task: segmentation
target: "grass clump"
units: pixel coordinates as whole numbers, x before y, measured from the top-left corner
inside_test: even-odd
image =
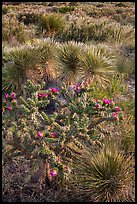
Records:
[[[127,201],[131,202],[134,198],[134,194],[132,182],[133,182],[134,174],[133,166],[134,166],[132,159],[129,157],[125,157],[122,152],[119,151],[118,148],[108,145],[110,146],[105,146],[97,153],[93,155],[90,151],[88,152],[84,152],[83,154],[75,163],[73,167],[75,172],[72,176],[72,186],[76,186],[72,194],[78,199],[90,202],[116,202]]]

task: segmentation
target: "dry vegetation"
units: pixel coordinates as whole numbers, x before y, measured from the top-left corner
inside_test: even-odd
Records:
[[[3,106],[2,135],[3,133],[2,196],[3,202],[80,202],[84,201],[93,202],[135,202],[134,168],[135,138],[135,100],[134,96],[135,92],[134,82],[135,68],[135,2],[92,2],[88,3],[72,2],[61,3],[57,2],[22,3],[18,2],[6,3],[2,4],[2,82]],[[106,116],[100,114],[110,114],[113,107],[105,106],[102,101],[103,98],[113,99],[117,106],[122,111],[116,119],[118,121],[113,124],[107,120],[100,118]],[[43,103],[48,104],[47,99],[39,104],[33,93],[39,93],[43,87],[42,82],[45,82],[45,89],[56,87],[57,89],[53,89],[53,97],[43,113]],[[59,148],[56,147],[58,140],[54,144],[51,138],[47,138],[50,131],[56,130],[60,130]],[[15,92],[20,108],[14,110],[15,100],[7,102],[9,95]],[[45,131],[46,142],[40,143],[36,137],[38,131]],[[55,177],[49,173],[50,166],[56,166],[55,170],[59,174]],[[62,163],[59,162],[55,165],[55,160],[59,154],[62,158]],[[79,87],[88,92],[84,95],[80,95]],[[102,108],[103,113],[96,112],[95,107]],[[64,174],[66,166],[72,170]],[[57,95],[58,89],[61,93],[61,97],[58,99]],[[13,109],[10,114],[10,103],[13,103]],[[124,116],[125,116],[124,123],[118,123]],[[73,87],[74,93],[68,93],[68,85],[71,92]],[[89,88],[82,87],[87,84],[89,84]],[[99,105],[94,99],[99,100]],[[27,80],[31,80],[29,86]],[[94,132],[92,126],[96,126]],[[75,91],[77,93],[75,98],[74,96]],[[91,120],[94,124],[89,124]],[[5,106],[8,102],[8,108]],[[46,155],[48,159],[45,160]]]

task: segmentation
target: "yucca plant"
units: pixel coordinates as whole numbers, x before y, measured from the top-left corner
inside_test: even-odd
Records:
[[[91,153],[91,150],[87,151],[87,150],[83,152],[83,155],[74,160],[73,165],[73,170],[74,174],[72,176],[70,183],[72,190],[73,197],[77,198],[78,201],[99,202],[119,202],[134,201],[134,189],[133,184],[134,180],[134,164],[131,158],[123,155],[117,147],[111,144],[107,143],[98,153],[94,154]]]
[[[67,82],[70,83],[74,81],[75,78],[75,81],[80,71],[80,67],[79,60],[78,56],[84,45],[80,43],[75,42],[71,41],[73,42],[69,41],[71,42],[65,43],[63,45],[59,45],[57,51],[56,58],[55,58],[57,70],[58,70],[58,75],[62,80]]]
[[[45,15],[41,16],[37,27],[37,33],[40,34],[42,33],[43,34],[47,36],[53,37],[57,34],[61,33],[61,32],[65,27],[65,22],[63,18],[59,15],[55,14],[51,15]]]
[[[79,59],[81,64],[81,66],[83,69],[83,80],[92,79],[90,80],[98,82],[103,85],[107,82],[109,82],[109,77],[112,76],[113,73],[115,73],[115,57],[111,51],[106,47],[101,45],[93,46],[93,45],[91,46],[87,46],[83,52],[79,55]]]
[[[36,83],[37,83],[43,79],[43,81],[45,76],[48,72],[49,77],[51,77],[55,75],[54,71],[52,66],[47,65],[47,64],[51,64],[50,62],[52,57],[53,47],[53,43],[51,42],[45,41],[37,41],[34,43],[32,43],[18,47],[13,48],[9,49],[5,49],[5,54],[2,56],[5,58],[4,61],[3,72],[2,76],[3,84],[3,90],[8,91],[8,89],[12,89],[13,92],[18,86],[18,90],[21,90],[21,85],[27,78],[31,79]]]

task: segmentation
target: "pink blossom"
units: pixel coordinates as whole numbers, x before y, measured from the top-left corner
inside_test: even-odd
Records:
[[[96,106],[98,109],[101,108],[100,104],[97,104]]]
[[[114,120],[119,121],[119,118],[117,117],[114,118],[116,119]]]
[[[116,113],[114,112],[113,111],[112,115],[117,122],[119,119]]]
[[[51,133],[50,135],[53,139],[56,135],[55,133]]]
[[[39,132],[37,134],[39,138],[42,138],[43,137],[43,133]]]
[[[16,95],[14,92],[11,94],[11,98],[14,99]]]
[[[79,83],[77,86],[76,84],[75,90],[76,92],[80,92],[81,88],[81,85]]]
[[[57,171],[55,170],[51,170],[50,175],[54,177],[57,175]]]
[[[109,104],[110,103],[108,99],[104,98],[103,101],[105,104]]]
[[[60,93],[59,92],[56,88],[52,88],[52,92],[56,93]]]
[[[7,99],[9,96],[10,95],[6,93],[5,95],[5,99]]]
[[[48,97],[49,95],[49,93],[47,93],[46,92],[45,97]]]
[[[112,114],[113,117],[116,117],[117,115],[114,111]]]
[[[6,109],[2,108],[2,112],[3,111]]]
[[[109,103],[113,103],[113,100],[111,99],[110,98]]]
[[[13,98],[12,103],[17,103],[17,101],[18,100],[14,99]]]
[[[87,82],[89,81],[85,82],[85,86],[89,86],[89,82]]]
[[[46,95],[44,93],[40,93],[36,96],[38,96],[38,98],[44,97]]]
[[[121,108],[117,107],[115,108],[116,112],[120,111],[120,109]]]
[[[12,106],[11,108],[9,105],[8,110],[12,110]]]

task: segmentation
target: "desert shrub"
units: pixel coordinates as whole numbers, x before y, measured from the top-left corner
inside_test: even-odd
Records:
[[[130,41],[132,41],[134,38],[134,30],[133,26],[130,25],[122,26],[120,24],[116,23],[116,25],[115,23],[111,24],[109,30],[108,28],[109,35],[108,39],[109,37],[110,41],[113,41],[117,43],[121,44],[129,40]]]
[[[73,6],[74,7],[70,6],[72,7],[66,6],[62,7],[61,7],[57,10],[61,13],[65,13],[70,12],[75,10],[75,7]]]
[[[117,127],[118,138],[116,139],[115,137],[115,140],[118,140],[117,142],[115,141],[116,145],[118,142],[120,147],[123,151],[124,150],[125,155],[132,156],[133,159],[135,159],[134,154],[135,156],[135,130],[134,119],[134,115],[135,114],[131,115],[132,114],[127,112],[127,116],[125,122],[126,123],[121,124],[120,123]],[[124,112],[126,112],[126,107],[120,107],[123,108]],[[119,105],[121,105],[120,102]],[[131,108],[130,109],[131,111]]]
[[[70,194],[73,198],[75,197],[77,201],[100,202],[126,202],[128,201],[133,203],[135,194],[134,189],[134,163],[131,157],[126,156],[114,145],[107,144],[103,147],[95,154],[93,154],[91,149],[88,150],[86,149],[81,156],[77,157],[73,163],[73,169],[75,173],[72,176],[70,184],[72,190]]]
[[[2,13],[3,15],[8,13],[8,8],[6,6],[2,6]]]
[[[61,40],[65,41],[73,40],[77,41],[84,42],[92,40],[101,41],[99,42],[106,40],[107,32],[108,31],[104,29],[105,27],[106,22],[96,23],[92,22],[88,24],[83,22],[83,24],[82,25],[78,25],[74,23],[71,23],[69,28],[65,31],[63,32],[61,36],[60,35]]]
[[[131,58],[129,59],[125,59],[125,57],[122,58],[121,56],[121,58],[117,60],[117,69],[119,73],[123,74],[125,78],[129,78],[128,77],[133,75],[135,72],[135,60]]]
[[[131,25],[120,25],[119,23],[104,21],[100,21],[96,22],[90,21],[92,22],[87,23],[84,22],[79,25],[76,23],[71,23],[69,27],[59,36],[61,41],[68,41],[73,40],[83,42],[89,41],[106,42],[110,42],[117,43],[121,44],[127,41],[132,41],[134,38],[134,27]]]
[[[119,2],[114,5],[117,7],[127,7],[127,5],[128,7],[127,2]]]
[[[69,6],[78,6],[79,4],[79,2],[69,2]]]
[[[18,14],[18,17],[17,17],[19,21],[19,22],[23,22],[25,25],[34,24],[38,23],[40,17],[41,16],[35,13],[22,13]]]
[[[53,178],[58,178],[57,181],[67,179],[69,175],[71,167],[71,159],[73,154],[79,154],[84,145],[88,146],[93,143],[101,142],[102,137],[98,129],[104,122],[114,124],[116,124],[123,121],[123,114],[118,106],[117,108],[113,101],[105,98],[97,101],[92,98],[92,88],[88,87],[88,83],[81,85],[76,85],[67,88],[65,84],[63,84],[60,93],[55,87],[47,90],[43,90],[45,83],[39,85],[35,85],[30,80],[26,86],[26,90],[28,91],[29,97],[25,98],[21,97],[17,101],[15,97],[15,93],[5,94],[3,101],[3,154],[3,160],[4,164],[13,158],[23,156],[31,160],[35,164],[34,160],[40,162],[39,169],[42,169],[43,175],[47,175],[47,182],[52,182]],[[33,170],[28,181],[37,173]],[[55,108],[53,111],[52,102],[53,100],[55,103]],[[52,113],[47,111],[51,105]],[[60,99],[60,94],[61,94],[64,100]],[[10,119],[12,116],[12,123]],[[8,145],[8,144],[10,144],[10,149]]]
[[[12,42],[12,38],[16,38],[20,43],[24,43],[25,41],[33,36],[33,32],[32,34],[31,31],[26,29],[26,27],[23,23],[19,23],[15,15],[12,15],[8,16],[4,15],[2,21],[2,27],[3,25],[2,34],[2,40],[5,41],[9,42],[9,44],[11,40]]]
[[[41,19],[40,17],[39,22],[37,26],[37,33],[40,34],[44,34],[45,36],[49,36],[54,37],[55,34],[60,34],[65,27],[65,22],[61,16],[53,14],[54,15],[45,15],[41,16]]]

